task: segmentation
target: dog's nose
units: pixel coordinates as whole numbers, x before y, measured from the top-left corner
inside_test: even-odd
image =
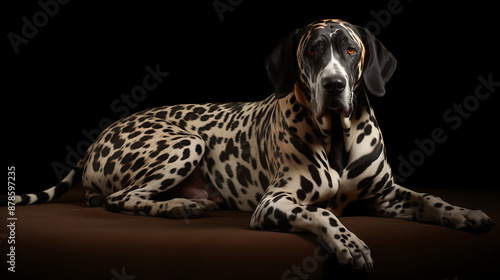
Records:
[[[346,85],[346,81],[344,77],[342,76],[332,76],[328,77],[324,77],[322,80],[322,86],[326,89],[328,93],[333,94],[337,94],[341,92],[345,89]]]

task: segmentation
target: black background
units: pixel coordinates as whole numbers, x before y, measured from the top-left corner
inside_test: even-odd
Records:
[[[228,1],[236,5],[224,13],[222,22],[211,0],[205,1],[141,1],[134,2],[72,1],[59,7],[59,11],[24,44],[20,44],[17,55],[7,37],[10,32],[22,35],[23,16],[33,23],[33,15],[42,10],[37,1],[25,1],[4,10],[4,82],[3,87],[5,123],[4,131],[7,166],[16,166],[17,194],[51,187],[59,180],[51,165],[55,162],[66,164],[67,146],[74,149],[86,139],[82,131],[98,129],[100,121],[106,118],[116,121],[123,112],[112,111],[111,104],[123,94],[130,95],[132,88],[142,84],[146,65],[171,74],[130,112],[168,104],[260,100],[274,92],[263,68],[265,58],[278,42],[291,31],[323,18],[339,18],[360,26],[372,22],[380,27],[377,36],[398,60],[398,67],[387,87],[387,94],[382,98],[370,97],[382,129],[390,161],[394,170],[401,166],[401,158],[409,159],[409,155],[421,153],[414,141],[429,138],[435,128],[442,129],[447,137],[445,143],[435,143],[435,150],[424,157],[404,179],[407,186],[498,188],[498,119],[497,115],[500,87],[485,100],[454,130],[442,116],[447,110],[473,96],[480,76],[500,81],[499,64],[498,12],[492,1],[457,2],[436,5],[437,1],[310,1]],[[397,2],[397,12],[388,18],[388,4]],[[383,26],[375,20],[378,13],[384,19]]]

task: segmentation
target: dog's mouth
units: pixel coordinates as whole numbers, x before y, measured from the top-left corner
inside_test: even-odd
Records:
[[[344,117],[349,118],[352,113],[353,109],[352,111],[352,106],[347,107],[339,106],[341,107],[331,108],[330,108],[331,110],[338,111],[344,115]]]
[[[338,95],[334,96],[328,95],[320,92],[314,95],[311,101],[310,108],[314,116],[318,118],[322,117],[330,110],[341,112],[345,117],[349,117],[352,113],[353,109],[352,93],[342,93]]]

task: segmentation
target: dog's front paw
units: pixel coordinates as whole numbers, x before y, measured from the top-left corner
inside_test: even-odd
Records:
[[[351,232],[346,230],[343,232],[339,232],[333,235],[333,244],[332,248],[338,259],[340,265],[348,267],[357,270],[367,271],[368,272],[373,270],[373,261],[371,257],[371,253],[369,248],[364,242]]]
[[[457,210],[452,216],[442,218],[443,225],[460,230],[469,232],[474,233],[484,233],[492,229],[495,224],[483,211],[479,210],[474,210],[465,209],[461,210]]]
[[[164,202],[159,208],[157,216],[174,219],[186,219],[197,218],[201,216],[204,211],[204,208],[194,201],[189,200],[184,198],[175,198]]]
[[[204,211],[212,211],[221,210],[221,208],[218,204],[211,200],[205,199],[191,199],[191,201],[196,202],[200,207],[204,209]]]

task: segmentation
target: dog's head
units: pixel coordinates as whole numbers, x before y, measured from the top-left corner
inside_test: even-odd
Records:
[[[311,112],[318,117],[324,116],[328,109],[342,110],[346,116],[350,115],[353,109],[353,101],[355,89],[363,83],[369,92],[377,96],[383,96],[385,92],[385,85],[392,75],[396,66],[396,61],[394,57],[367,29],[355,26],[340,20],[331,19],[317,21],[303,28],[295,30],[280,42],[266,60],[266,69],[269,77],[275,88],[277,98],[283,98],[293,91],[296,81],[302,91],[309,95]]]

